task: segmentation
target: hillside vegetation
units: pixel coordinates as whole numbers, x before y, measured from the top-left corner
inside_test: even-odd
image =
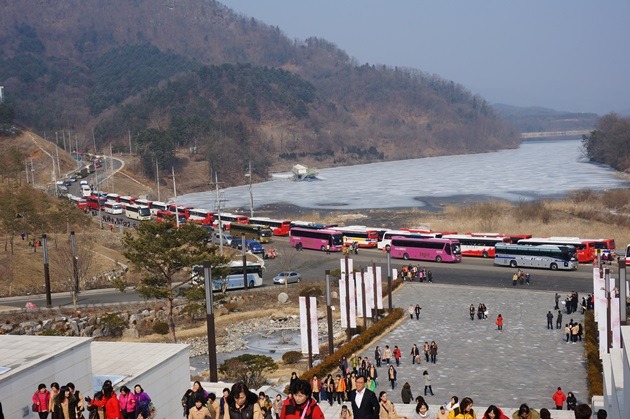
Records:
[[[207,0],[183,0],[178,2],[70,0],[50,1],[25,0],[17,2],[0,1],[0,77],[18,122],[41,132],[68,131],[82,150],[93,148],[92,131],[98,148],[112,144],[114,150],[127,149],[130,135],[147,173],[153,173],[156,160],[162,170],[186,164],[175,157],[175,147],[197,147],[197,155],[206,160],[208,174],[217,173],[226,184],[239,183],[248,160],[252,160],[255,178],[264,178],[269,170],[286,168],[297,162],[326,166],[449,154],[482,152],[518,146],[517,132],[505,125],[486,101],[458,84],[418,70],[359,64],[330,42],[320,39],[290,40],[277,28],[235,13],[218,2]],[[158,143],[147,148],[147,138]]]
[[[608,114],[598,120],[595,130],[591,134],[583,137],[583,143],[587,156],[591,161],[601,163],[612,167],[620,171],[630,172],[630,117],[625,118],[615,114]]]

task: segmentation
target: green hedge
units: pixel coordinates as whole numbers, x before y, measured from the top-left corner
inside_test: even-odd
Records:
[[[599,343],[597,325],[594,319],[594,315],[593,311],[588,311],[585,313],[584,326],[584,330],[585,342],[584,346],[585,350],[587,374],[587,380],[589,391],[589,399],[596,395],[603,395],[603,369],[599,354]]]
[[[299,376],[303,379],[309,379],[314,375],[321,377],[325,377],[339,368],[339,361],[344,355],[348,359],[355,353],[360,352],[373,340],[380,336],[390,327],[407,314],[403,308],[394,308],[392,313],[381,319],[358,336],[346,343],[333,354],[325,357],[320,364],[306,371]]]

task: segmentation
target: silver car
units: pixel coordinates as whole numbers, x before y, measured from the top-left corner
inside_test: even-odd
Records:
[[[274,284],[297,283],[301,281],[302,276],[300,273],[293,271],[285,271],[287,272],[282,272],[277,275],[273,279]]]

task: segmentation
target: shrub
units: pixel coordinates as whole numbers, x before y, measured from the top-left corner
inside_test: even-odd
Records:
[[[285,364],[294,364],[298,362],[302,359],[302,353],[298,351],[288,351],[283,354],[282,359]]]
[[[263,355],[257,355],[245,354],[226,360],[217,370],[226,377],[225,378],[231,381],[242,381],[250,388],[257,388],[266,383],[266,373],[276,371],[278,366],[271,357]]]
[[[162,321],[157,321],[153,324],[152,328],[153,332],[158,334],[165,335],[169,333],[169,327],[167,323]]]
[[[223,304],[224,308],[225,308],[230,312],[234,312],[238,311],[238,304],[228,302]]]
[[[300,296],[317,297],[322,296],[323,292],[321,288],[317,286],[309,286],[302,289],[299,294]]]
[[[50,328],[52,329],[47,329],[42,331],[40,334],[42,336],[62,336],[63,334],[64,333],[59,330],[54,328]]]
[[[592,311],[586,311],[584,321],[585,351],[587,370],[587,379],[589,390],[589,398],[591,398],[595,395],[603,395],[603,369],[599,355],[599,343],[597,326],[594,320],[594,315]]]
[[[123,331],[128,324],[118,315],[113,313],[108,313],[100,318],[100,323],[103,329],[108,329],[113,336],[121,336]]]

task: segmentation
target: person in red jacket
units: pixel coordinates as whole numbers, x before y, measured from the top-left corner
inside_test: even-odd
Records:
[[[51,396],[50,392],[47,390],[46,385],[42,383],[43,384],[39,384],[38,389],[32,396],[32,403],[37,406],[37,410],[40,419],[46,419],[48,416],[50,402]]]
[[[566,399],[566,395],[562,392],[561,387],[558,387],[556,392],[553,394],[552,399],[554,400],[556,409],[558,410],[562,410],[563,409],[563,405]]]
[[[103,388],[103,398],[100,400],[93,400],[87,397],[88,405],[92,406],[101,407],[105,406],[105,415],[106,419],[122,419],[119,402],[117,397],[111,385],[105,385]]]
[[[312,392],[312,388],[308,381],[300,379],[297,379],[291,387],[290,391],[292,395],[284,401],[281,412],[280,419],[300,419],[306,417],[312,419],[326,419],[316,400],[311,396]]]
[[[399,349],[396,345],[393,351],[393,355],[395,359],[396,363],[396,367],[400,365],[400,361],[402,354],[400,348]]]
[[[504,414],[501,409],[494,405],[490,405],[485,412],[482,419],[509,419],[509,417]]]

